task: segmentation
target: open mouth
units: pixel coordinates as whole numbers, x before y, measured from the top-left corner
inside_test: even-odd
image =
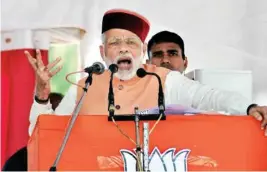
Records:
[[[118,64],[119,69],[123,70],[127,70],[131,69],[132,63],[132,59],[127,57],[123,58],[120,58],[117,62],[117,66]]]

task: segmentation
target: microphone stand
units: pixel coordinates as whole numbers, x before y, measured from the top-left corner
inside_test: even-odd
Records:
[[[89,87],[92,83],[92,72],[90,72],[88,77],[87,78],[85,82],[85,87],[83,89],[84,91],[79,101],[72,114],[70,122],[66,131],[66,133],[63,139],[63,141],[58,153],[57,154],[56,158],[53,164],[50,168],[49,171],[57,171],[57,166],[64,150],[70,135],[72,129],[78,116],[80,110],[86,94]]]
[[[139,120],[140,122],[138,111],[138,107],[135,107],[135,124],[136,140],[136,170],[139,171],[143,171],[142,165],[144,164],[141,161],[141,151],[140,140],[139,125]]]
[[[165,106],[164,95],[162,86],[160,77],[156,74],[154,73],[147,72],[147,74],[155,76],[158,80],[159,84],[158,100],[159,114],[161,115],[165,115]]]
[[[113,90],[113,85],[112,87],[113,83],[112,85],[113,77],[115,72],[113,71],[111,71],[111,74],[109,88],[108,101],[108,105],[109,117],[111,118],[114,116],[115,110],[114,93]]]
[[[143,125],[143,162],[144,172],[148,172],[150,171],[149,168],[149,124],[148,122],[144,122]]]

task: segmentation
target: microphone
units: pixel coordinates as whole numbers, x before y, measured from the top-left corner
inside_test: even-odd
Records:
[[[103,73],[105,70],[105,68],[103,64],[99,62],[95,62],[94,64],[93,62],[93,65],[84,69],[85,72],[90,73],[98,74],[98,75]]]
[[[142,78],[148,74],[143,68],[139,68],[136,73],[138,77]]]
[[[94,64],[93,62],[93,65],[84,69],[84,72],[87,72],[89,75],[86,80],[85,83],[87,84],[88,82],[90,86],[92,83],[92,79],[93,81],[92,75],[95,74],[99,75],[103,73],[105,70],[105,68],[103,64],[99,62],[95,62]],[[87,90],[85,87],[84,90],[85,88],[87,92]]]
[[[116,64],[112,64],[109,66],[109,70],[113,73],[116,73],[118,70],[118,66]]]
[[[156,76],[159,84],[158,101],[159,111],[160,115],[161,113],[164,114],[165,108],[164,96],[161,80],[160,78],[156,73],[146,72],[145,69],[141,68],[139,68],[136,73],[138,77],[142,78],[146,76],[147,75],[151,75]]]
[[[114,116],[115,110],[114,92],[113,91],[113,78],[114,72],[115,74],[118,70],[118,66],[116,64],[112,64],[109,66],[109,70],[111,71],[110,83],[109,86],[108,101],[108,106],[109,116],[112,117]]]

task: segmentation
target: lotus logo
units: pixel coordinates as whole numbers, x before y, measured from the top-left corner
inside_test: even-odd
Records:
[[[181,172],[186,172],[187,170],[187,159],[190,152],[190,150],[188,149],[184,149],[175,154],[176,149],[174,148],[170,148],[163,153],[161,153],[159,149],[156,146],[149,156],[149,167],[150,171],[166,171],[170,172],[174,171]],[[136,155],[134,152],[124,149],[123,148],[120,152],[123,158],[124,164],[124,171],[136,171]]]

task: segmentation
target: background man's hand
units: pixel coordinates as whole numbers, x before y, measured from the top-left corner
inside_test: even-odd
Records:
[[[257,120],[261,121],[261,129],[264,129],[265,131],[265,136],[267,136],[267,106],[256,106],[251,108],[250,107],[249,114],[250,116],[254,116]]]

